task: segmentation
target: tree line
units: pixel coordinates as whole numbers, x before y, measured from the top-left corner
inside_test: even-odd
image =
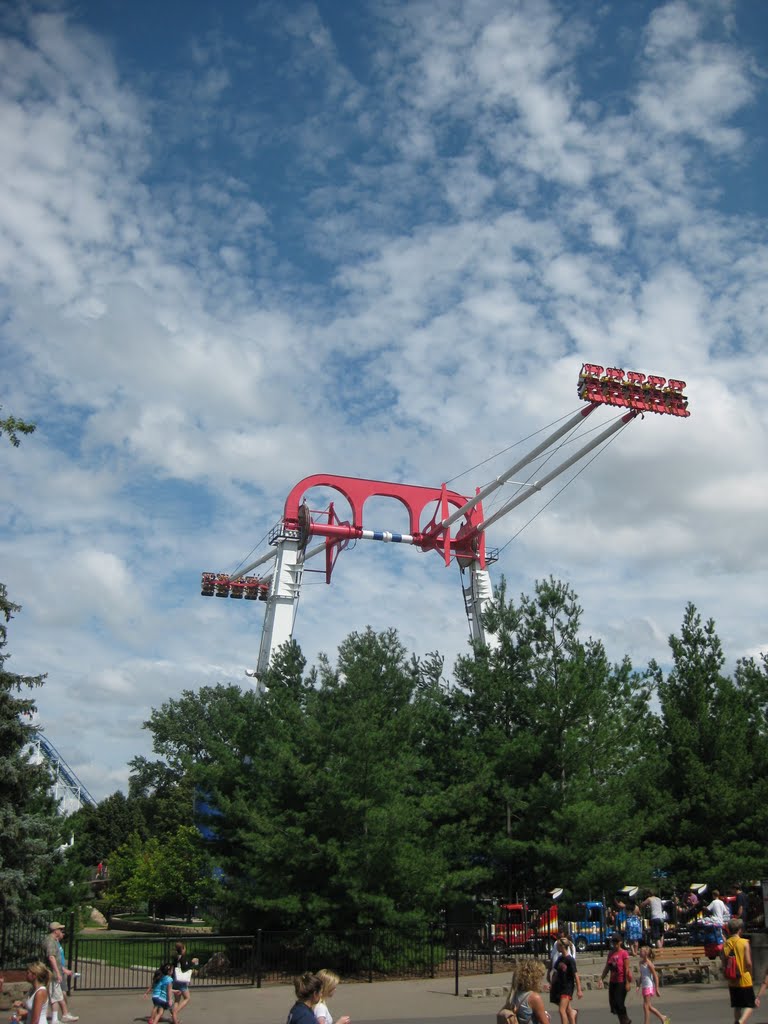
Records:
[[[147,722],[157,759],[135,758],[128,798],[110,798],[109,827],[134,814],[133,862],[124,832],[114,895],[137,895],[136,864],[149,839],[195,821],[208,838],[194,837],[201,855],[187,887],[214,900],[228,926],[343,928],[420,925],[482,899],[535,898],[558,884],[574,899],[599,896],[629,883],[670,890],[700,879],[724,886],[764,874],[768,811],[768,659],[742,659],[729,675],[715,627],[688,604],[679,634],[669,638],[670,662],[635,671],[627,658],[613,665],[599,640],[580,637],[581,608],[571,586],[551,578],[536,583],[533,594],[510,600],[502,583],[487,619],[499,642],[495,648],[476,647],[458,661],[449,681],[440,656],[410,657],[394,630],[354,632],[340,645],[335,662],[323,656],[310,668],[296,643],[280,649],[259,693],[222,685],[186,690],[153,711]],[[91,843],[90,860],[121,837],[98,834],[101,809],[80,811],[83,850]]]

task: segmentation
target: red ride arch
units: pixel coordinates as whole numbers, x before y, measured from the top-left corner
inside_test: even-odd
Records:
[[[439,523],[447,518],[451,510],[463,508],[472,499],[446,487],[430,487],[328,474],[316,474],[303,479],[293,487],[285,502],[283,525],[289,529],[301,529],[300,506],[306,492],[315,487],[326,487],[337,491],[347,499],[352,511],[352,523],[331,522],[335,517],[331,506],[328,523],[310,522],[309,533],[342,542],[359,538],[365,528],[363,514],[366,501],[373,497],[388,497],[400,502],[408,511],[410,532],[414,545],[423,550],[442,550],[447,565],[452,553],[458,557],[477,558],[485,565],[485,544],[484,533],[478,533],[477,528],[483,521],[482,501],[466,511],[465,520],[455,538]],[[421,521],[425,509],[431,504],[437,505],[432,517],[422,530]]]

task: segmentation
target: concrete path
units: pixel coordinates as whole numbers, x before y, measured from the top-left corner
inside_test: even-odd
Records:
[[[454,1021],[458,1024],[495,1024],[495,1015],[503,1000],[495,996],[476,998],[454,995],[454,979],[342,984],[329,1007],[336,1017],[349,1013],[354,1024],[385,1024],[392,1021],[414,1024],[423,1021]],[[283,1024],[294,999],[293,986],[271,985],[260,989],[250,988],[192,989],[192,998],[183,1016],[183,1024]],[[727,990],[722,984],[689,984],[666,985],[655,1004],[670,1017],[673,1024],[728,1024],[732,1019]],[[82,1024],[139,1024],[146,1021],[150,1001],[134,991],[77,993],[71,1000],[71,1010],[80,1016]],[[606,991],[589,990],[578,1004],[580,1024],[616,1024],[608,1010]],[[504,980],[497,974],[461,979],[460,993],[469,988],[496,987]],[[634,991],[628,999],[628,1011],[635,1024],[643,1023],[642,1001]],[[768,1024],[768,998],[765,1007],[754,1014],[749,1024]]]

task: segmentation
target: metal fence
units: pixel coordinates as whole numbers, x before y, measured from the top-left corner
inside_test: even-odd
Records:
[[[65,922],[66,916],[62,910],[57,912],[45,911],[36,911],[20,919],[10,919],[0,915],[0,966],[3,970],[23,968],[32,961],[40,960],[43,955],[43,942],[48,933],[48,922],[58,918]],[[73,916],[69,915],[69,927],[71,928],[74,920]]]
[[[297,974],[323,967],[331,969],[347,980],[372,981],[384,978],[414,978],[507,972],[513,961],[513,955],[488,949],[469,948],[461,943],[460,933],[429,929],[409,935],[373,928],[354,932],[320,934],[295,931],[259,931],[254,934],[232,936],[195,934],[158,937],[145,934],[128,937],[77,937],[69,955],[72,970],[77,973],[71,987],[81,990],[106,989],[142,989],[148,986],[158,965],[170,961],[176,941],[185,943],[188,957],[199,957],[200,964],[192,979],[195,986],[254,986],[291,981]],[[517,953],[514,960],[526,955]]]

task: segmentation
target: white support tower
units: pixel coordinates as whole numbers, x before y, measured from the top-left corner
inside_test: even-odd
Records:
[[[482,617],[484,612],[493,599],[493,588],[489,571],[481,567],[479,561],[473,561],[468,568],[462,568],[462,589],[471,638],[476,641],[490,647],[495,648],[498,644],[498,639],[495,634],[490,634],[483,628]],[[469,572],[469,581],[465,586],[464,579]]]
[[[280,524],[270,537],[270,541],[276,545],[275,562],[270,582],[257,666],[254,675],[260,680],[268,668],[273,651],[292,639],[297,605],[300,594],[303,572],[303,551],[301,551],[298,531],[283,529]]]

